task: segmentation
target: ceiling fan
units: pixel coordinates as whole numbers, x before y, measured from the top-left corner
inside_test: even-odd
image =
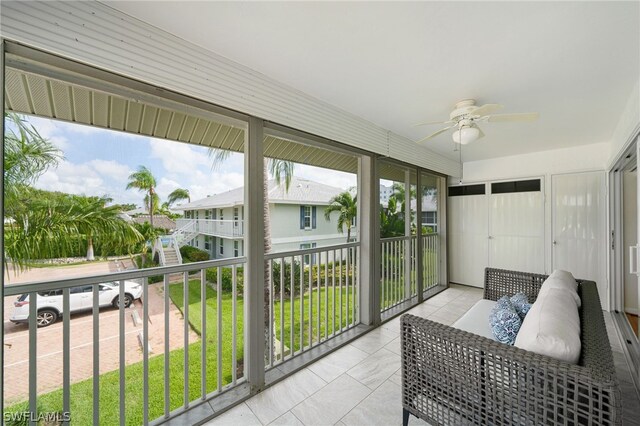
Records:
[[[449,126],[435,132],[416,142],[421,143],[433,138],[453,128],[452,136],[454,143],[465,145],[478,139],[482,138],[484,134],[477,124],[481,122],[528,122],[535,121],[540,114],[533,113],[493,114],[504,107],[498,104],[487,104],[480,106],[476,105],[475,99],[467,99],[456,103],[448,121],[443,121],[420,123],[415,126],[442,124],[448,124]]]

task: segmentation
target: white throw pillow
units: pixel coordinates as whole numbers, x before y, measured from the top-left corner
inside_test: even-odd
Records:
[[[570,292],[565,289],[549,288],[544,295],[540,295],[525,318],[520,329],[515,342],[516,347],[560,360],[575,364],[579,360],[581,348],[580,333],[580,322],[578,309]]]
[[[581,301],[577,291],[577,282],[571,273],[563,270],[555,270],[545,281],[542,285],[537,298],[543,297],[550,288],[565,290],[571,294],[578,308],[581,306]]]

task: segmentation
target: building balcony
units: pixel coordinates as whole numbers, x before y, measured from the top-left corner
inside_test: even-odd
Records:
[[[244,220],[226,220],[204,219],[179,219],[175,221],[177,229],[187,229],[192,233],[200,234],[217,237],[228,238],[242,238],[244,235]]]

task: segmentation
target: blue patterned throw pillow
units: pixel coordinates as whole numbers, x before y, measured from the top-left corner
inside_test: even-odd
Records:
[[[499,299],[489,315],[489,320],[492,331],[497,340],[502,343],[513,345],[522,323],[520,317],[511,303],[508,296],[505,296]]]
[[[528,303],[528,297],[523,293],[517,293],[509,299],[510,301],[516,311],[522,320],[523,320],[531,308],[532,304]]]

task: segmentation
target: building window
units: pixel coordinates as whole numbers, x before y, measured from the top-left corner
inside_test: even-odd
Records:
[[[224,220],[224,216],[223,209],[219,209],[219,220]]]
[[[239,213],[239,209],[236,207],[233,208],[233,213],[234,227],[238,227]]]
[[[428,211],[426,212],[422,212],[422,226],[427,228],[427,233],[437,233],[437,211]]]
[[[219,253],[220,255],[224,255],[224,239],[220,238],[219,243]]]
[[[207,210],[209,209],[205,210],[205,219],[211,219],[211,210]]]
[[[239,243],[238,241],[234,241],[234,257],[239,257]]]
[[[303,259],[304,265],[309,265],[310,261],[313,259],[314,263],[316,258],[314,254],[304,254]],[[303,250],[313,248],[315,248],[317,244],[315,242],[313,243],[304,243],[300,244],[300,249]],[[313,256],[313,258],[310,257]]]
[[[306,206],[300,205],[300,229],[303,230],[316,229],[316,225],[317,225],[316,221],[317,207],[315,206]]]
[[[204,244],[205,250],[210,251],[211,249],[211,237],[207,236],[205,236],[205,240]]]

